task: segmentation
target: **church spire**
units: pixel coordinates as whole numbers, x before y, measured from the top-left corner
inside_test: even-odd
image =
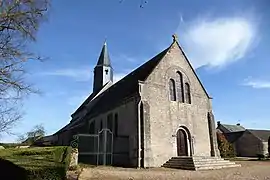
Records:
[[[106,39],[102,48],[102,50],[99,57],[97,64],[97,66],[111,66],[109,55],[108,53]]]
[[[110,81],[113,82],[113,71],[110,60],[109,55],[107,48],[107,44],[106,41],[105,41],[102,48],[97,64],[95,68],[94,69],[94,73],[93,92],[96,92],[103,88],[105,84],[106,84]]]

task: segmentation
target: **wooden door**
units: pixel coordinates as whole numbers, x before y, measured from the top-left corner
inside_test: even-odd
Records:
[[[181,129],[179,129],[177,133],[177,152],[178,156],[188,156],[188,151],[187,140],[187,136],[185,131]]]

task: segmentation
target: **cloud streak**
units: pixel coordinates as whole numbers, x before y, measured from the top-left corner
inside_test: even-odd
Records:
[[[93,74],[93,71],[91,67],[87,68],[72,68],[60,69],[44,72],[38,73],[39,75],[48,76],[57,76],[71,78],[77,81],[88,81],[92,78]]]
[[[138,61],[138,58],[135,58],[122,53],[123,54],[120,54],[116,56],[115,55],[115,60],[116,60],[120,61],[125,62],[133,63]]]
[[[57,76],[61,77],[70,78],[76,81],[88,81],[93,80],[93,70],[90,68],[67,68],[65,69],[61,69],[53,70],[45,72],[38,73],[38,75],[45,76]],[[114,72],[113,77],[113,82],[115,83],[122,79],[125,76],[130,72],[133,70],[127,69],[123,69],[119,72]]]
[[[203,66],[216,67],[223,67],[228,64],[235,62],[241,59],[246,56],[248,52],[252,47],[257,31],[257,25],[247,18],[235,17],[230,18],[219,18],[210,20],[206,19],[201,19],[188,23],[184,22],[186,26],[184,31],[179,27],[178,33],[183,35],[183,44],[185,49],[189,57],[194,68],[198,68]],[[180,27],[183,23],[183,18],[180,18]]]
[[[248,78],[247,79],[246,78],[242,84],[243,86],[247,86],[251,87],[255,89],[270,89],[270,81],[258,79]]]
[[[77,107],[81,105],[87,98],[90,94],[91,93],[81,93],[80,95],[76,95],[68,98],[67,101],[67,103],[71,106]]]

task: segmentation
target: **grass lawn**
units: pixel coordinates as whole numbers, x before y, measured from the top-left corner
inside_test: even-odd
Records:
[[[22,149],[18,149],[12,148],[0,150],[0,158],[5,159],[2,160],[0,165],[2,170],[8,167],[7,171],[11,171],[11,167],[4,164],[11,162],[15,165],[12,167],[20,168],[24,175],[20,175],[25,177],[25,179],[64,179],[68,165],[70,160],[70,156],[71,148],[61,146],[57,147],[39,147]],[[0,173],[0,179],[2,179],[2,175]],[[7,177],[10,178],[7,173]],[[9,176],[14,175],[13,173]],[[23,179],[22,177],[19,179]]]

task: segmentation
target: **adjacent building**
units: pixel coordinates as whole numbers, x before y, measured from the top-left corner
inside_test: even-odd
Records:
[[[262,130],[246,129],[242,126],[239,124],[235,125],[221,124],[218,120],[217,125],[217,132],[219,133],[223,133],[227,140],[234,145],[235,150],[237,156],[248,157],[256,157],[259,155],[264,155],[264,156],[268,154],[269,140],[270,134],[270,130]]]

